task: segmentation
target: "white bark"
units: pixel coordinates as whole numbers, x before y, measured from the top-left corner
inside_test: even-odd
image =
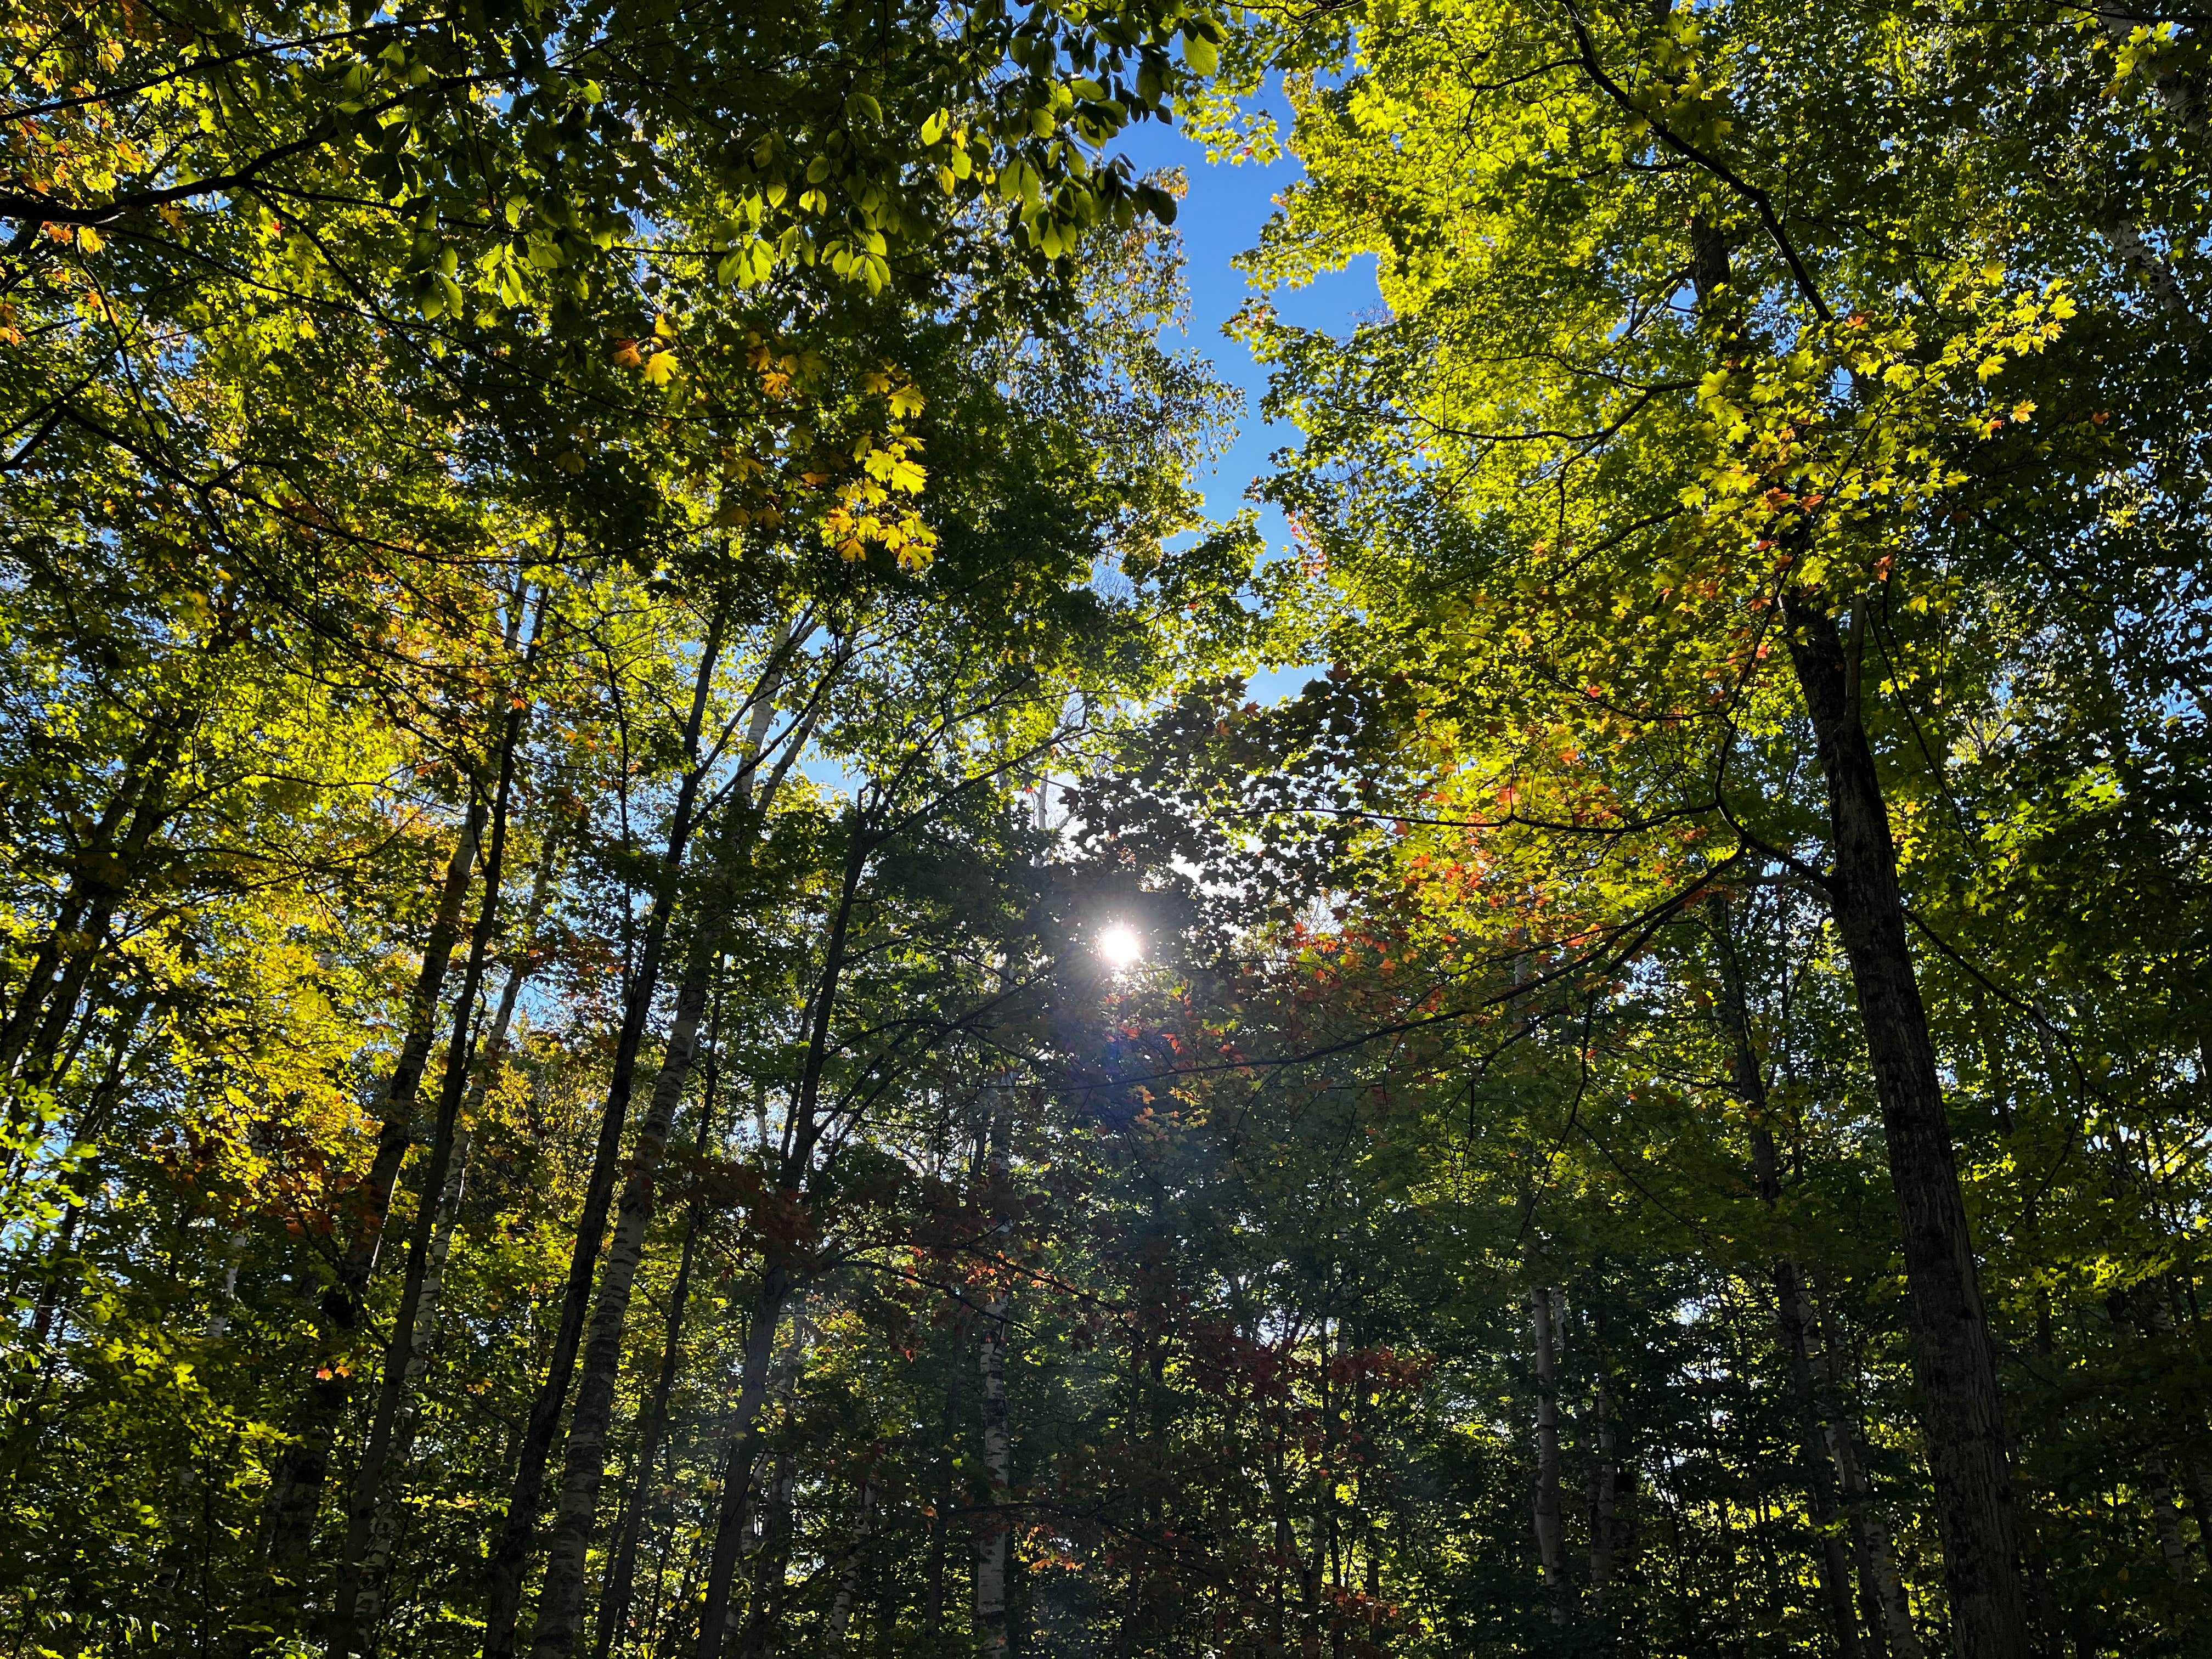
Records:
[[[986,1659],[1002,1659],[1007,1650],[1006,1577],[1012,1531],[1005,1508],[1011,1493],[1011,1440],[1006,1386],[1006,1342],[1010,1297],[1002,1291],[988,1303],[981,1332],[981,1353],[984,1462],[990,1485],[991,1510],[976,1528],[975,1603],[981,1650]]]
[[[872,1532],[875,1481],[872,1475],[863,1479],[858,1494],[856,1518],[839,1578],[838,1588],[827,1620],[824,1647],[833,1656],[842,1645],[856,1597],[862,1554]]]

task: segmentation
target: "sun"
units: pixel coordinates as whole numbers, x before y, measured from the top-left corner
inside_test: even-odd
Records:
[[[1127,925],[1117,924],[1106,928],[1098,938],[1097,951],[1109,966],[1117,971],[1125,969],[1143,959],[1143,944],[1136,932]]]

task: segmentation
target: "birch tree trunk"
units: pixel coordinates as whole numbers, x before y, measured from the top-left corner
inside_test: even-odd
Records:
[[[484,1659],[507,1659],[513,1654],[523,1582],[536,1531],[545,1472],[571,1382],[614,1190],[637,1058],[657,987],[669,923],[704,775],[700,736],[721,649],[725,619],[718,611],[703,642],[683,739],[687,767],[678,790],[635,975],[629,988],[589,1176],[574,1237],[553,1349],[524,1432],[514,1480],[488,1565]]]
[[[602,1269],[564,1456],[561,1486],[532,1647],[532,1659],[567,1659],[580,1637],[588,1551],[595,1523],[630,1301],[655,1206],[655,1182],[678,1108],[686,1091],[701,1024],[720,953],[721,921],[729,902],[726,887],[749,842],[757,810],[750,781],[773,712],[783,639],[779,639],[769,666],[753,697],[746,761],[735,781],[719,836],[663,1058],[629,1163],[611,1242]]]
[[[863,1555],[872,1533],[875,1480],[872,1474],[864,1476],[858,1491],[856,1518],[838,1578],[838,1587],[825,1623],[824,1653],[834,1656],[842,1649],[856,1597]]]
[[[424,1268],[393,1419],[387,1468],[398,1470],[410,1462],[419,1417],[419,1389],[429,1369],[437,1332],[445,1271],[465,1188],[471,1131],[502,1064],[520,991],[532,973],[533,945],[544,919],[559,856],[557,839],[549,834],[525,913],[526,920],[496,1008],[477,1048],[468,1097],[453,1127],[450,1166],[439,1200],[435,1226]],[[385,1590],[402,1517],[399,1484],[386,1477],[377,1490],[366,1540],[362,1546],[352,1612],[353,1630],[361,1651],[373,1653],[384,1609]]]

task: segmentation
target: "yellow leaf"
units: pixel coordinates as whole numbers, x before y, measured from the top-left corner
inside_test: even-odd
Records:
[[[644,375],[648,384],[656,386],[665,386],[680,372],[674,352],[662,349],[644,362]]]

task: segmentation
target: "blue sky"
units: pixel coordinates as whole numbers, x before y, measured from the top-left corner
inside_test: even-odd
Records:
[[[1256,245],[1275,196],[1299,176],[1297,163],[1286,156],[1269,166],[1208,164],[1204,147],[1161,124],[1146,122],[1127,134],[1117,147],[1141,172],[1180,166],[1189,174],[1189,190],[1178,214],[1192,302],[1189,341],[1212,359],[1220,378],[1244,391],[1247,409],[1237,440],[1204,481],[1206,509],[1216,519],[1228,519],[1246,505],[1247,487],[1267,472],[1271,452],[1296,441],[1295,428],[1264,424],[1258,412],[1267,375],[1243,346],[1221,331],[1250,293],[1234,258]],[[1369,260],[1351,270],[1326,277],[1303,289],[1274,296],[1277,313],[1289,322],[1342,331],[1380,303]],[[1270,703],[1294,694],[1318,671],[1310,665],[1254,676],[1249,694]],[[854,778],[817,753],[800,769],[827,789],[849,793]],[[1280,514],[1271,507],[1262,513],[1261,527],[1272,549],[1287,546],[1288,533]]]
[[[1214,518],[1227,519],[1245,505],[1247,486],[1267,472],[1271,452],[1296,441],[1295,429],[1263,423],[1259,410],[1267,377],[1243,345],[1220,331],[1249,296],[1245,276],[1231,264],[1236,257],[1255,246],[1278,194],[1299,176],[1297,163],[1286,155],[1269,166],[1208,164],[1203,146],[1158,123],[1146,123],[1125,135],[1117,147],[1141,171],[1182,166],[1189,176],[1189,190],[1178,215],[1192,301],[1191,341],[1212,359],[1221,379],[1244,390],[1247,405],[1241,432],[1205,484],[1207,510]],[[1291,323],[1341,332],[1380,303],[1369,260],[1326,277],[1304,289],[1273,296],[1278,314]],[[1251,695],[1268,702],[1295,692],[1312,674],[1310,668],[1292,668],[1255,677]],[[1268,507],[1261,522],[1271,548],[1287,544],[1287,528],[1278,513]]]

